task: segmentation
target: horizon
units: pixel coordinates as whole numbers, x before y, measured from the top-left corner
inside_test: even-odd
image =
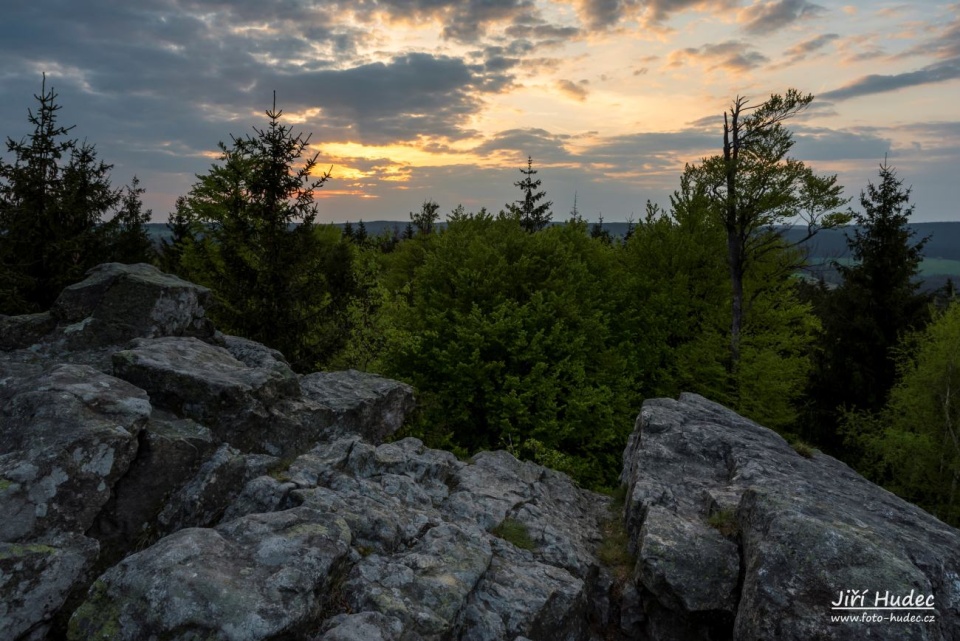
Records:
[[[438,201],[442,219],[460,203],[469,211],[498,210],[521,196],[515,182],[530,155],[557,220],[567,219],[575,201],[586,220],[613,223],[642,218],[647,199],[666,207],[686,164],[720,152],[722,115],[736,95],[750,96],[752,105],[792,87],[818,96],[808,110],[786,124],[798,141],[792,154],[821,173],[838,174],[853,207],[885,157],[911,192],[915,223],[960,221],[960,183],[954,176],[960,160],[960,3],[814,2],[807,0],[568,0],[561,2],[510,0],[261,3],[245,2],[202,4],[187,0],[153,0],[121,6],[102,0],[63,6],[39,0],[8,7],[0,33],[0,52],[6,72],[0,80],[0,135],[18,140],[30,133],[26,110],[34,108],[43,72],[59,96],[59,124],[76,126],[69,135],[95,144],[101,160],[113,165],[112,182],[116,188],[139,176],[155,223],[164,223],[174,203],[215,162],[218,142],[264,127],[275,89],[283,123],[309,135],[321,169],[333,166],[333,179],[317,192],[319,222],[406,221],[425,199]]]

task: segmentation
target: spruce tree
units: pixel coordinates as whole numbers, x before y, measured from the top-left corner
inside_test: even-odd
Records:
[[[542,183],[541,179],[533,179],[538,171],[532,169],[532,157],[528,155],[528,164],[527,169],[519,169],[524,178],[513,184],[523,191],[524,195],[523,199],[516,201],[511,209],[519,212],[521,224],[526,231],[531,232],[540,231],[551,222],[552,214],[550,210],[552,202],[540,202],[547,194],[543,191],[537,191]]]
[[[72,127],[59,126],[57,96],[52,87],[48,92],[44,78],[41,93],[34,96],[40,105],[37,111],[29,110],[27,115],[34,132],[19,141],[7,138],[7,152],[13,155],[12,163],[0,159],[0,294],[0,313],[22,313],[47,309],[65,286],[82,279],[88,269],[109,257],[111,238],[101,223],[106,215],[123,202],[122,192],[110,186],[109,173],[112,167],[99,160],[93,145],[66,138]]]
[[[194,226],[189,213],[187,201],[183,195],[176,200],[175,210],[168,215],[168,220],[166,225],[170,235],[169,240],[165,239],[161,241],[158,259],[159,267],[167,272],[178,274],[184,273],[181,261],[184,251],[188,244],[195,240]]]
[[[135,176],[124,191],[116,215],[104,225],[102,230],[106,237],[107,249],[106,260],[130,264],[151,261],[156,254],[154,247],[146,228],[151,219],[152,211],[143,209],[142,196],[145,191],[140,185],[139,179]]]
[[[905,189],[893,170],[884,162],[880,167],[880,182],[876,185],[871,182],[859,198],[863,212],[853,214],[856,225],[846,239],[854,262],[850,265],[835,264],[844,281],[836,290],[820,293],[818,308],[824,327],[824,338],[811,386],[812,414],[808,428],[812,437],[828,448],[839,449],[840,441],[834,430],[840,407],[874,412],[882,408],[896,380],[896,363],[893,351],[906,331],[922,329],[928,318],[929,296],[920,293],[918,276],[926,239],[913,240],[915,233],[907,225],[915,207],[909,205],[910,189]]]
[[[346,330],[326,331],[342,325],[338,315],[343,313],[350,295],[351,253],[337,230],[328,245],[327,231],[315,225],[317,210],[313,194],[329,179],[329,172],[314,173],[318,155],[306,156],[310,136],[294,135],[291,128],[280,123],[282,111],[274,107],[266,111],[269,122],[265,129],[254,128],[255,135],[232,139],[231,147],[220,142],[221,160],[196,182],[185,203],[192,220],[203,228],[202,238],[191,244],[183,262],[189,267],[189,275],[214,289],[220,304],[215,319],[223,330],[244,336],[280,350],[297,370],[316,368],[330,358],[341,346]]]

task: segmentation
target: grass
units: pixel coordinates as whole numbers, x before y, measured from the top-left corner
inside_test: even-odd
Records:
[[[527,527],[521,522],[511,517],[507,517],[490,532],[492,534],[511,543],[520,549],[531,550],[535,548],[536,544],[530,536]]]
[[[708,524],[718,530],[723,536],[728,537],[735,535],[740,531],[736,519],[736,511],[731,508],[723,508],[711,514],[708,519]]]
[[[610,569],[618,586],[622,586],[630,580],[636,563],[635,557],[629,553],[629,535],[623,522],[622,512],[626,496],[626,486],[620,486],[611,495],[612,500],[609,507],[609,516],[601,525],[602,541],[597,551],[597,556],[601,563]]]
[[[813,457],[816,450],[812,446],[805,442],[800,440],[796,440],[791,444],[795,452],[801,456],[809,459]]]

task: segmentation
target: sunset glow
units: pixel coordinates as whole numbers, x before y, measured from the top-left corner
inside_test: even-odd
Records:
[[[513,183],[530,155],[559,219],[566,218],[576,192],[580,210],[590,219],[622,220],[642,209],[647,198],[666,205],[685,163],[719,152],[723,111],[736,95],[748,95],[755,104],[792,86],[818,96],[809,111],[789,124],[798,139],[794,154],[822,172],[837,172],[850,197],[860,193],[886,155],[913,191],[917,220],[959,220],[960,183],[955,176],[960,157],[960,3],[814,2],[810,0],[573,0],[550,2],[520,0],[206,3],[151,0],[121,6],[102,0],[73,3],[67,8],[42,0],[6,8],[0,39],[3,134],[18,140],[29,132],[26,116],[44,71],[60,96],[62,123],[77,126],[71,134],[94,143],[119,184],[139,175],[155,220],[164,221],[174,202],[219,155],[217,143],[262,127],[275,90],[284,123],[309,135],[321,171],[333,166],[332,179],[322,188],[321,220],[403,219],[425,199],[436,199],[445,213],[459,204],[496,210],[520,196]]]

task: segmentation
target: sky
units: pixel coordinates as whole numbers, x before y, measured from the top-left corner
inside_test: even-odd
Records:
[[[913,222],[960,220],[960,3],[782,0],[362,0],[5,0],[0,29],[0,136],[20,140],[31,131],[27,118],[44,75],[58,94],[60,124],[75,125],[70,136],[95,144],[100,158],[110,164],[115,187],[138,175],[155,222],[165,222],[176,201],[218,160],[218,142],[248,135],[266,124],[274,93],[284,123],[310,137],[310,150],[333,176],[316,194],[320,222],[405,220],[429,198],[445,213],[462,203],[467,211],[498,210],[523,195],[515,185],[530,155],[557,221],[568,218],[574,204],[587,220],[620,221],[642,217],[647,200],[667,206],[685,165],[721,151],[723,113],[738,95],[755,105],[791,87],[817,96],[808,110],[788,123],[798,141],[791,154],[823,174],[837,174],[853,204],[886,158],[912,192]]]

